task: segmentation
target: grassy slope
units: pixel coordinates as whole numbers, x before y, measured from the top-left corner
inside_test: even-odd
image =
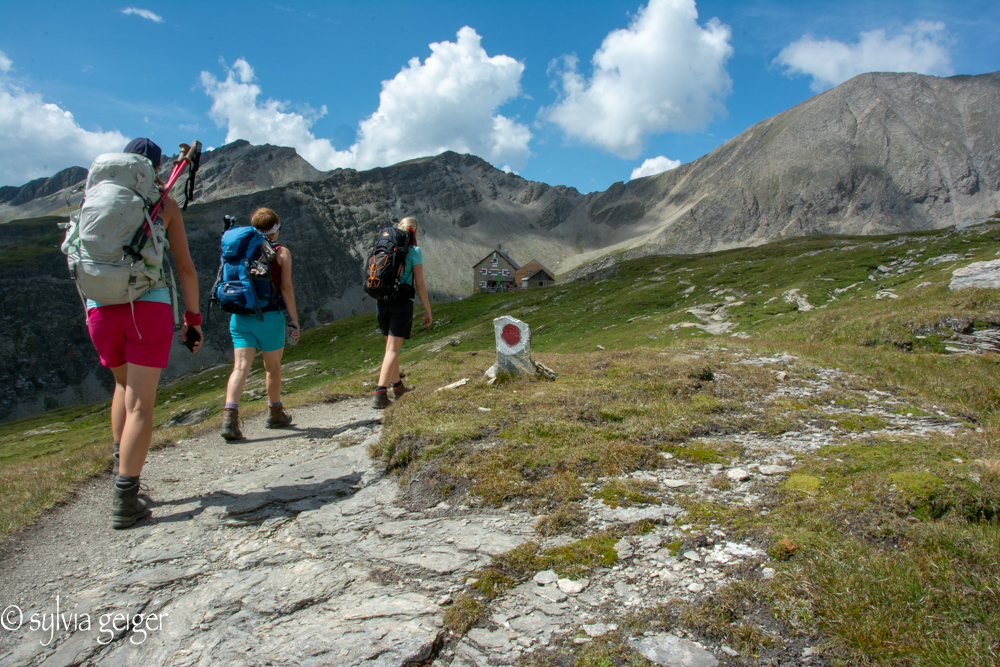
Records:
[[[824,634],[847,663],[898,664],[991,664],[997,614],[995,554],[1000,543],[995,516],[959,521],[948,507],[993,507],[997,472],[986,467],[976,488],[967,488],[948,462],[955,457],[996,461],[999,360],[994,356],[943,355],[945,339],[966,322],[1000,325],[1000,298],[991,290],[948,291],[953,268],[998,255],[1000,223],[959,231],[949,230],[880,238],[808,237],[759,247],[686,257],[651,257],[625,262],[613,278],[436,305],[434,326],[415,334],[401,360],[410,379],[424,390],[466,377],[473,380],[460,390],[436,394],[422,390],[389,412],[382,456],[403,474],[431,479],[427,492],[445,497],[470,490],[478,503],[521,503],[541,515],[541,534],[573,529],[582,482],[650,465],[657,451],[673,451],[702,460],[726,461],[727,452],[676,449],[698,433],[758,429],[776,433],[796,427],[795,412],[774,405],[747,421],[744,408],[774,385],[771,375],[731,364],[733,351],[788,352],[814,364],[844,368],[873,386],[904,394],[916,410],[942,409],[967,419],[969,436],[961,442],[894,443],[841,454],[858,460],[849,473],[828,471],[821,457],[803,463],[803,473],[835,480],[818,495],[789,495],[774,499],[775,511],[767,517],[746,517],[723,507],[691,507],[692,516],[735,525],[773,541],[786,538],[799,549],[781,588],[762,585],[724,594],[687,616],[688,625],[726,638],[742,622],[738,609],[750,599],[779,616],[789,609],[808,609],[808,631]],[[7,534],[71,492],[74,484],[110,465],[107,403],[55,411],[0,425],[0,527]],[[380,362],[383,343],[369,314],[308,330],[298,346],[286,349],[287,403],[293,407],[334,394],[362,394]],[[503,314],[517,316],[532,325],[534,353],[561,374],[556,384],[517,381],[503,392],[482,383],[482,372],[492,361],[492,318]],[[185,410],[209,408],[213,416],[198,428],[217,428],[228,368],[215,368],[182,377],[161,388],[155,419],[160,423]],[[879,498],[888,473],[900,470],[927,471],[942,482],[915,494],[910,513]],[[688,308],[723,303],[733,296],[727,317],[751,338],[714,337],[695,328],[670,326],[695,321]],[[829,520],[847,514],[899,537],[905,549],[888,551]],[[739,374],[734,393],[717,397],[702,390],[709,364]],[[595,651],[607,647],[607,664],[619,664],[612,646],[598,642],[579,655],[580,664],[601,664]],[[931,616],[907,613],[926,590],[942,613]],[[795,287],[818,309],[803,312],[782,295]],[[189,427],[160,427],[156,442],[186,437]],[[592,562],[601,563],[610,536],[598,536]],[[961,260],[927,265],[926,258],[957,253]],[[246,414],[263,410],[263,401],[243,398]],[[838,596],[846,580],[862,595]],[[900,298],[874,298],[883,289],[892,289]],[[961,592],[986,589],[972,602]],[[896,271],[906,259],[914,262],[903,275]],[[616,495],[640,494],[640,489],[617,489]],[[660,620],[635,617],[639,626]],[[682,353],[697,350],[700,361]]]

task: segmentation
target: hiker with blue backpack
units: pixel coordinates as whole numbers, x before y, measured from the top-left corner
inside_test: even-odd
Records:
[[[222,265],[213,296],[224,310],[232,313],[230,327],[234,348],[234,368],[228,382],[220,436],[229,441],[244,439],[239,422],[239,402],[257,350],[262,350],[269,413],[265,426],[270,429],[284,427],[292,424],[292,419],[281,403],[281,363],[285,342],[286,327],[284,311],[289,315],[288,335],[294,345],[299,339],[299,326],[292,282],[292,262],[290,250],[277,243],[281,222],[279,216],[270,208],[259,208],[252,215],[250,227],[231,227],[222,236]]]
[[[398,399],[411,389],[405,386],[400,377],[399,358],[403,342],[411,337],[414,305],[413,298],[418,295],[424,307],[423,326],[428,327],[432,322],[431,309],[424,280],[422,252],[417,243],[417,219],[407,216],[394,227],[382,230],[371,248],[365,269],[364,291],[376,299],[376,311],[379,328],[386,341],[386,348],[378,382],[374,391],[372,408],[385,409],[391,405],[387,389],[392,388],[394,398]]]
[[[117,474],[112,493],[112,528],[128,528],[149,513],[146,502],[139,498],[141,474],[151,442],[156,391],[162,369],[168,365],[174,325],[178,323],[176,292],[167,288],[166,272],[174,283],[164,251],[169,248],[177,269],[186,310],[180,339],[195,353],[202,343],[198,280],[189,250],[180,207],[167,194],[186,165],[195,173],[200,155],[200,144],[182,145],[182,153],[166,186],[156,175],[163,151],[153,142],[142,137],[131,142],[122,153],[103,154],[94,161],[87,175],[85,198],[79,211],[72,214],[62,248],[67,257],[70,275],[84,303],[89,333],[103,366],[111,369],[115,382],[110,414]],[[193,177],[189,176],[190,194],[193,198]]]

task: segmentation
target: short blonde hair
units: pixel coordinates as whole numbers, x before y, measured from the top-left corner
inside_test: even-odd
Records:
[[[254,212],[251,218],[251,225],[256,229],[260,231],[269,230],[281,223],[279,216],[270,208],[261,207]]]
[[[418,230],[418,221],[413,217],[404,217],[397,225],[398,229],[406,231],[411,230],[415,234]]]

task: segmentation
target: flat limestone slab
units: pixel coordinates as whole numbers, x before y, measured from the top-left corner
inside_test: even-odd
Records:
[[[158,481],[155,472],[143,476],[153,486],[153,516],[122,535],[130,540],[126,554],[102,579],[76,581],[71,601],[64,597],[60,603],[95,617],[127,610],[132,616],[157,614],[156,629],[132,628],[102,635],[99,623],[88,630],[55,632],[48,648],[39,634],[25,632],[11,650],[0,657],[0,667],[31,664],[174,665],[183,666],[284,664],[389,667],[428,660],[442,630],[442,609],[436,601],[462,586],[462,573],[489,562],[491,555],[515,547],[533,536],[532,517],[509,511],[438,517],[412,512],[398,504],[398,484],[374,468],[363,444],[342,448],[340,434],[350,431],[363,441],[378,437],[382,426],[362,399],[295,410],[295,428],[266,431],[253,419],[246,426],[247,442],[225,446],[215,432],[152,453],[146,469],[180,480],[168,462],[205,461],[205,476],[220,472],[212,454],[220,447],[246,447],[247,455],[215,477],[201,480],[201,493],[179,483]],[[48,608],[24,609],[27,615]]]

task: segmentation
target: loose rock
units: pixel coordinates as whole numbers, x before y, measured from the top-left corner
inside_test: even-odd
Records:
[[[639,638],[630,642],[636,651],[652,662],[665,667],[717,667],[718,662],[713,655],[695,643],[679,638],[671,634],[661,634],[648,637]]]

